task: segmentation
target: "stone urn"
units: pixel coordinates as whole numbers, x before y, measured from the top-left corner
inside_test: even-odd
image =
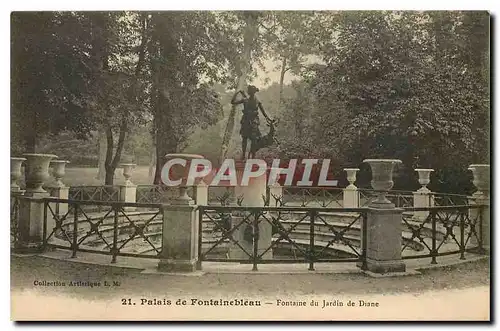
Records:
[[[186,161],[186,165],[184,166],[180,164],[175,164],[170,167],[169,176],[171,180],[181,180],[179,187],[179,195],[177,200],[183,201],[188,203],[193,200],[188,196],[186,183],[192,159],[204,159],[202,155],[192,154],[174,153],[172,154],[168,154],[164,157],[167,159],[167,162],[174,159],[182,159]],[[162,170],[162,177],[166,175]]]
[[[64,177],[66,165],[71,162],[65,160],[53,160],[49,162],[52,166],[52,175],[55,179],[55,181],[53,185],[55,187],[65,187],[64,183],[60,180]]]
[[[400,164],[403,162],[401,160],[393,159],[366,159],[362,162],[365,162],[369,164],[371,168],[372,176],[371,185],[375,191],[379,192],[377,198],[371,204],[378,205],[390,205],[394,206],[386,197],[388,191],[392,188],[394,184],[393,179],[393,171],[396,164]]]
[[[421,169],[415,169],[415,170],[418,174],[419,178],[418,181],[421,186],[422,184],[422,188],[418,191],[423,190],[428,191],[427,186],[430,182],[430,173],[435,171],[432,169]]]
[[[44,183],[48,180],[49,176],[49,165],[51,160],[57,158],[57,156],[52,154],[43,154],[27,153],[22,155],[26,158],[26,194],[35,193],[47,193],[42,187]]]
[[[356,180],[356,178],[357,172],[361,169],[357,168],[344,168],[344,172],[345,170],[347,174],[347,179],[349,183],[349,184],[347,187],[347,188],[354,189],[357,187],[354,184]]]
[[[21,170],[21,166],[22,164],[26,159],[27,158],[11,157],[11,174],[10,172],[11,180],[11,191],[15,191],[17,192],[21,191],[19,184],[18,186],[18,181],[19,181],[22,175]]]
[[[490,165],[486,164],[473,164],[469,166],[468,170],[471,170],[473,174],[473,183],[479,192],[484,194],[488,194],[490,190]]]
[[[123,175],[125,179],[125,183],[124,184],[125,186],[129,186],[133,185],[133,184],[130,179],[134,170],[136,166],[136,164],[130,163],[123,163],[119,165],[121,166],[123,170]]]

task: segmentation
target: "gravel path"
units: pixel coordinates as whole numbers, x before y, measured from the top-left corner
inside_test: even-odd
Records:
[[[99,286],[90,291],[88,287],[62,286],[50,286],[50,292],[91,299],[100,299],[112,296],[121,297],[125,295],[152,295],[160,293],[175,296],[188,293],[194,295],[198,294],[209,295],[232,295],[236,294],[247,295],[297,295],[340,294],[382,294],[415,293],[427,291],[468,288],[480,286],[489,286],[490,281],[489,262],[485,260],[467,263],[438,269],[424,270],[421,275],[384,278],[374,278],[361,274],[298,274],[294,275],[208,274],[201,276],[178,276],[159,274],[143,274],[134,270],[80,264],[34,256],[28,257],[19,257],[11,256],[11,287],[13,291],[47,291],[48,286],[35,286],[34,282],[52,281],[67,282],[73,281],[110,283],[119,282],[119,286]]]

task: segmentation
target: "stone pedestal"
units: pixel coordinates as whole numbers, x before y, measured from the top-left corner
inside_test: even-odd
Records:
[[[28,197],[20,199],[19,204],[19,216],[18,223],[19,239],[15,246],[16,251],[23,252],[37,252],[42,250],[43,239],[44,205],[43,198],[49,197],[49,192],[42,192],[40,193],[31,193]]]
[[[119,201],[124,202],[131,203],[135,203],[136,201],[137,187],[130,179],[134,170],[136,165],[132,163],[123,163],[119,165],[122,167],[125,180],[123,184],[119,186]],[[124,207],[124,210],[128,211],[132,211],[136,209],[135,207]]]
[[[196,264],[198,257],[198,229],[199,225],[196,216],[196,206],[192,205],[163,205],[163,226],[162,249],[158,266],[158,271],[183,272],[192,272],[196,270]]]
[[[264,198],[266,197],[267,177],[265,172],[260,176],[249,179],[248,185],[240,185],[245,165],[245,162],[236,162],[237,182],[238,184],[235,188],[235,197],[242,197],[241,206],[248,207],[264,207]],[[258,228],[258,255],[262,254],[271,244],[272,240],[272,225],[261,218]],[[233,234],[234,239],[238,241],[241,246],[248,252],[253,254],[253,241],[245,240],[245,229],[247,234],[252,232],[250,229],[254,216],[248,217],[248,224],[241,225]],[[238,246],[234,244],[230,246],[230,259],[244,259],[248,258],[247,254]],[[237,217],[232,217],[232,228],[241,222],[241,218]],[[268,250],[262,257],[264,259],[272,259],[272,250]],[[245,211],[244,216],[249,214]]]
[[[473,222],[477,220],[475,228],[478,237],[482,239],[482,248],[485,252],[489,253],[491,248],[490,247],[490,200],[489,196],[480,192],[475,192],[469,200],[469,204],[474,205],[484,205],[484,207],[480,209],[479,208],[469,209],[469,219]],[[479,246],[478,238],[472,235],[470,241],[472,246]],[[468,234],[469,230],[465,233]],[[480,215],[478,214],[483,213]]]
[[[120,185],[120,201],[123,202],[131,203],[135,203],[136,201],[137,186],[131,183],[123,185]],[[132,211],[136,209],[135,207],[124,207],[124,210]]]
[[[423,208],[434,207],[434,196],[432,192],[427,187],[423,187],[413,193],[413,206],[416,208]],[[419,221],[423,221],[429,216],[429,211],[415,211],[413,218]]]
[[[50,193],[51,198],[63,199],[67,200],[69,196],[69,187],[65,186],[60,186],[58,187],[49,187]],[[65,216],[68,211],[68,204],[66,203],[52,202],[50,206],[55,214],[59,216]],[[48,212],[46,216],[51,216]]]
[[[392,176],[395,165],[402,162],[400,160],[386,159],[368,159],[363,161],[369,163],[372,171],[372,187],[379,192],[378,198],[372,202],[368,208],[366,230],[366,238],[363,240],[366,244],[366,262],[365,269],[371,272],[381,274],[395,272],[406,272],[406,266],[401,257],[402,239],[402,215],[403,209],[396,208],[385,196],[393,186]]]
[[[472,171],[473,175],[473,183],[477,190],[472,196],[469,202],[472,204],[477,204],[484,205],[482,211],[479,209],[469,209],[469,218],[473,221],[478,217],[478,213],[482,213],[482,219],[478,220],[476,227],[476,232],[482,236],[482,247],[488,254],[490,251],[490,235],[491,237],[490,227],[490,165],[486,164],[473,164],[469,166],[468,170]],[[473,235],[471,238],[473,244],[477,244],[477,240]]]
[[[359,208],[359,200],[360,198],[358,189],[355,185],[356,178],[356,174],[359,170],[359,168],[345,168],[344,171],[346,171],[349,184],[343,191],[343,208]]]
[[[430,174],[435,171],[432,169],[428,169],[420,168],[415,170],[418,174],[419,178],[418,180],[420,185],[423,185],[420,189],[413,193],[414,198],[414,202],[413,206],[416,208],[426,208],[434,206],[434,196],[427,186],[430,182]],[[428,217],[429,213],[428,211],[415,211],[414,214],[414,219],[420,221],[424,221]]]
[[[343,208],[358,208],[359,206],[359,192],[357,188],[358,187],[349,187],[349,186],[344,189],[343,190]]]
[[[391,208],[387,209],[375,208],[369,208],[367,217],[366,260],[366,270],[376,273],[405,272],[406,268],[401,256],[402,238],[402,209]]]
[[[197,185],[194,186],[194,198],[196,205],[199,205],[204,206],[208,205],[208,186],[204,181],[200,181]]]
[[[40,251],[43,247],[44,199],[51,195],[42,188],[49,176],[48,173],[49,163],[51,159],[56,158],[56,156],[51,154],[35,154],[29,153],[23,155],[27,158],[26,165],[26,191],[22,200],[20,198],[18,226],[19,239],[16,245],[16,250],[23,252]]]

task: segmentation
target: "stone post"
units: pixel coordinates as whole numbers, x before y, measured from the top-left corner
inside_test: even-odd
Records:
[[[414,193],[413,192],[414,202],[413,206],[416,208],[426,208],[434,206],[434,196],[427,186],[430,182],[430,174],[435,170],[431,169],[414,169],[418,173],[419,179],[419,184],[423,186]],[[413,218],[419,221],[424,221],[428,217],[429,213],[428,211],[416,211]]]
[[[54,160],[50,162],[53,170],[52,174],[55,180],[55,181],[48,185],[50,192],[50,196],[55,198],[62,199],[68,199],[69,195],[69,188],[61,181],[65,174],[65,168],[69,161],[63,160]],[[65,215],[68,211],[68,203],[51,203],[51,208],[54,213],[59,216]],[[52,229],[49,226],[48,229]]]
[[[194,196],[195,204],[197,205],[201,205],[205,206],[208,205],[208,185],[202,180],[201,179],[194,187]]]
[[[485,252],[490,253],[490,241],[491,237],[490,226],[490,165],[486,164],[471,164],[468,169],[472,171],[473,175],[473,183],[477,190],[469,199],[470,205],[477,204],[484,205],[482,211],[479,209],[469,209],[469,217],[471,221],[478,219],[476,226],[476,232],[482,239],[482,247]],[[478,244],[476,237],[472,234],[471,239],[472,244]],[[482,212],[481,224],[479,224],[479,217],[478,213],[480,213]]]
[[[134,170],[136,165],[131,163],[125,163],[120,165],[123,169],[123,175],[125,179],[124,183],[119,187],[120,197],[120,201],[130,203],[136,203],[137,186],[132,183],[130,179]],[[135,207],[124,207],[124,210],[130,211],[135,210]]]
[[[187,195],[186,190],[186,182],[189,170],[191,160],[195,158],[204,158],[200,155],[182,154],[166,154],[167,160],[176,159],[183,159],[187,161],[185,167],[172,167],[171,175],[173,175],[175,180],[180,180],[179,196],[173,200],[171,205],[163,205],[163,222],[162,249],[158,266],[158,270],[162,271],[179,272],[194,272],[197,268],[199,237],[199,220],[197,216],[197,206],[192,198]],[[200,202],[204,198],[200,196]],[[162,173],[162,179],[165,174]]]
[[[343,191],[343,208],[359,208],[359,198],[360,200],[359,192],[357,188],[354,184],[356,180],[356,174],[361,169],[355,168],[345,168],[344,170],[346,171],[349,184]]]
[[[264,197],[266,196],[267,180],[266,172],[260,176],[249,179],[248,185],[240,185],[246,165],[245,161],[238,161],[235,163],[236,169],[236,175],[238,184],[235,188],[235,197],[242,197],[241,206],[250,207],[264,207]],[[248,253],[253,254],[253,241],[248,239],[248,233],[252,233],[252,222],[255,217],[251,216],[247,219],[248,224],[241,224],[233,234],[233,237]],[[260,255],[271,245],[272,239],[272,227],[270,223],[261,219],[258,228],[258,240],[257,244],[258,250],[258,255]],[[245,259],[249,256],[237,245],[234,244],[230,246],[230,259]],[[236,227],[248,213],[241,213],[241,216],[232,215],[232,227]],[[262,257],[264,259],[272,259],[272,250],[268,250]]]
[[[23,162],[26,161],[26,158],[11,157],[11,174],[10,172],[11,180],[11,193],[20,194],[24,193],[24,190],[21,190],[20,186],[18,185],[18,181],[19,181],[22,175],[21,171],[21,167]]]
[[[176,205],[163,205],[163,222],[162,245],[162,250],[160,254],[160,259],[158,266],[158,271],[177,272],[191,272],[195,271],[198,258],[198,252],[199,224],[196,215],[196,210],[197,206],[192,204],[178,204]]]
[[[401,160],[383,159],[368,159],[363,161],[370,165],[372,172],[372,179],[371,184],[374,190],[379,192],[378,198],[369,205],[367,214],[366,243],[366,270],[375,273],[406,272],[406,267],[401,257],[402,237],[402,214],[403,210],[395,207],[396,206],[384,197],[393,186],[392,176],[395,165],[401,163]]]
[[[25,252],[38,251],[42,249],[43,239],[44,207],[44,203],[43,199],[51,195],[41,187],[47,181],[48,177],[49,162],[58,156],[50,154],[37,154],[29,153],[22,155],[26,157],[26,187],[25,198],[20,200],[19,219],[18,227],[19,233],[19,239],[15,247],[17,251]]]

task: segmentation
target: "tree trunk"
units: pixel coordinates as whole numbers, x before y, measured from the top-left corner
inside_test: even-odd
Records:
[[[281,108],[281,106],[283,99],[283,93],[284,81],[284,77],[286,73],[287,69],[286,67],[287,65],[287,61],[286,57],[283,57],[282,62],[281,70],[280,75],[279,87],[279,91],[278,110],[282,109]]]
[[[106,170],[105,171],[106,157],[106,152],[107,148],[106,143],[106,132],[104,128],[99,126],[98,137],[98,173],[96,179],[97,179],[102,183],[103,181],[104,183]]]
[[[246,22],[244,36],[244,50],[242,58],[240,60],[239,66],[241,69],[240,74],[238,78],[236,91],[243,89],[247,76],[251,69],[251,56],[253,45],[257,37],[258,31],[257,18],[255,13],[247,13],[245,20]],[[236,106],[232,105],[229,115],[228,121],[225,129],[222,141],[220,160],[221,164],[226,157],[229,145],[234,128],[236,112]]]
[[[106,147],[105,170],[105,185],[113,185],[114,177],[114,169],[112,169],[113,149],[114,148],[113,133],[111,128],[110,125],[107,125],[106,130],[106,138],[107,142]]]
[[[107,123],[107,128],[106,132],[107,140],[107,146],[105,166],[106,173],[105,180],[105,185],[113,185],[115,171],[120,161],[124,146],[126,136],[128,132],[128,125],[127,123],[129,115],[126,111],[122,116],[122,120],[120,126],[118,141],[116,150],[113,158],[113,132],[109,120]],[[135,74],[129,91],[131,96],[135,96],[137,94],[138,82],[138,78],[144,64],[145,56],[145,48],[147,43],[146,34],[147,30],[146,21],[146,16],[142,14],[142,30],[141,43],[138,52],[138,61],[135,70]],[[107,71],[107,56],[104,67]]]
[[[151,157],[149,167],[148,173],[148,177],[150,180],[153,179],[154,174],[155,170],[156,160],[156,142],[155,144],[153,140],[153,149],[151,153]]]
[[[120,161],[125,141],[126,134],[128,130],[126,119],[124,118],[120,127],[119,137],[116,150],[113,157],[113,143],[109,143],[113,141],[113,135],[112,130],[108,127],[107,134],[107,142],[106,161],[105,168],[106,172],[105,179],[105,185],[113,185],[114,181],[114,175]]]
[[[178,35],[164,31],[174,31],[177,23],[175,14],[171,13],[163,13],[152,16],[152,20],[154,25],[152,39],[156,41],[155,48],[150,49],[151,54],[157,54],[165,61],[151,61],[152,71],[154,98],[153,108],[154,120],[154,131],[156,135],[156,166],[153,184],[157,185],[161,184],[161,173],[163,166],[166,162],[165,155],[171,153],[177,152],[178,142],[175,131],[179,128],[174,127],[172,119],[177,115],[175,101],[172,96],[177,88],[179,88],[179,81],[176,80],[177,72],[176,64],[179,63],[177,41]]]

